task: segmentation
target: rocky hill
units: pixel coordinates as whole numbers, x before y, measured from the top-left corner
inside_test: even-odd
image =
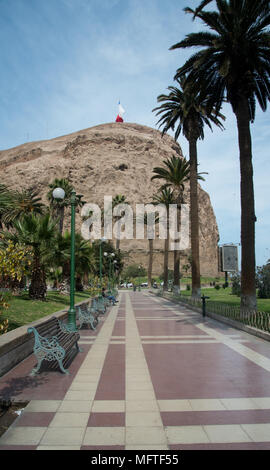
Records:
[[[110,123],[97,126],[54,139],[27,143],[11,149],[0,151],[0,161],[1,181],[12,189],[31,188],[38,191],[45,203],[49,184],[56,178],[68,178],[75,188],[76,192],[83,195],[85,201],[98,204],[103,209],[104,195],[112,195],[123,194],[135,210],[135,204],[150,202],[160,185],[157,180],[151,182],[152,171],[154,166],[161,166],[164,159],[174,155],[182,156],[181,147],[168,135],[163,136],[159,131],[145,126],[129,123]],[[217,275],[218,271],[217,250],[219,235],[215,216],[208,193],[199,188],[201,271],[204,275]],[[148,250],[148,240],[121,240],[121,248],[127,253],[127,264],[135,262],[147,266]],[[160,274],[163,270],[163,247],[164,241],[156,239],[154,243],[154,274]],[[76,221],[77,230],[80,230],[82,222],[79,212]],[[182,265],[187,264],[188,250],[182,256]],[[188,189],[186,195],[186,202],[190,201]],[[69,219],[67,214],[65,225],[69,227]],[[171,252],[170,264],[172,269],[173,261]]]

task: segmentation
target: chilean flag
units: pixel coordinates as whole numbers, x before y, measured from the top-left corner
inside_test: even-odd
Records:
[[[122,117],[125,112],[124,108],[121,105],[119,100],[118,105],[118,114],[116,118],[116,122],[123,122],[123,117]]]

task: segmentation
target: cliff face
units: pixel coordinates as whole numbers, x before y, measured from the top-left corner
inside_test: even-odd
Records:
[[[75,188],[76,192],[84,196],[84,200],[90,203],[97,203],[102,210],[105,195],[113,197],[118,194],[124,194],[135,212],[135,204],[149,203],[152,199],[153,194],[157,192],[160,184],[157,180],[151,181],[153,174],[153,167],[162,165],[163,160],[174,155],[182,156],[181,147],[168,135],[162,136],[159,131],[141,125],[128,123],[111,123],[97,126],[47,141],[33,142],[0,152],[0,163],[1,181],[12,189],[31,188],[40,192],[43,202],[47,203],[46,196],[49,184],[56,178],[68,178]],[[218,270],[217,251],[217,245],[219,237],[215,215],[208,194],[198,186],[199,190],[201,272],[205,275],[217,275]],[[127,263],[140,263],[146,267],[148,259],[148,240],[121,240],[121,247],[127,254]],[[153,270],[154,274],[160,274],[163,270],[163,240],[156,239],[154,243],[154,261]],[[79,211],[76,221],[77,230],[81,230],[82,220]],[[183,254],[181,265],[187,264],[188,250]],[[187,187],[185,203],[189,203],[189,192]],[[171,252],[170,257],[171,269],[173,265],[173,257]],[[68,211],[65,226],[69,226]]]

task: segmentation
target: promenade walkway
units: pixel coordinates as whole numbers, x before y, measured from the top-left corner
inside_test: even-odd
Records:
[[[69,368],[70,376],[57,372],[43,372],[35,377],[28,376],[36,362],[33,354],[0,379],[0,397],[28,403],[21,414],[0,439],[0,450],[39,450],[60,449],[69,450],[134,449],[138,450],[233,449],[270,449],[270,343],[196,313],[189,309],[148,293],[138,292],[120,292],[119,301],[105,316],[96,331],[82,328],[80,342],[83,352],[77,354]]]

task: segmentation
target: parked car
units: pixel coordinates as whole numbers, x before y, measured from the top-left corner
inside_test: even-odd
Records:
[[[142,283],[141,282],[141,287],[147,287],[148,285],[148,283],[146,282]]]
[[[128,289],[129,287],[133,287],[133,283],[128,283],[127,285]]]

